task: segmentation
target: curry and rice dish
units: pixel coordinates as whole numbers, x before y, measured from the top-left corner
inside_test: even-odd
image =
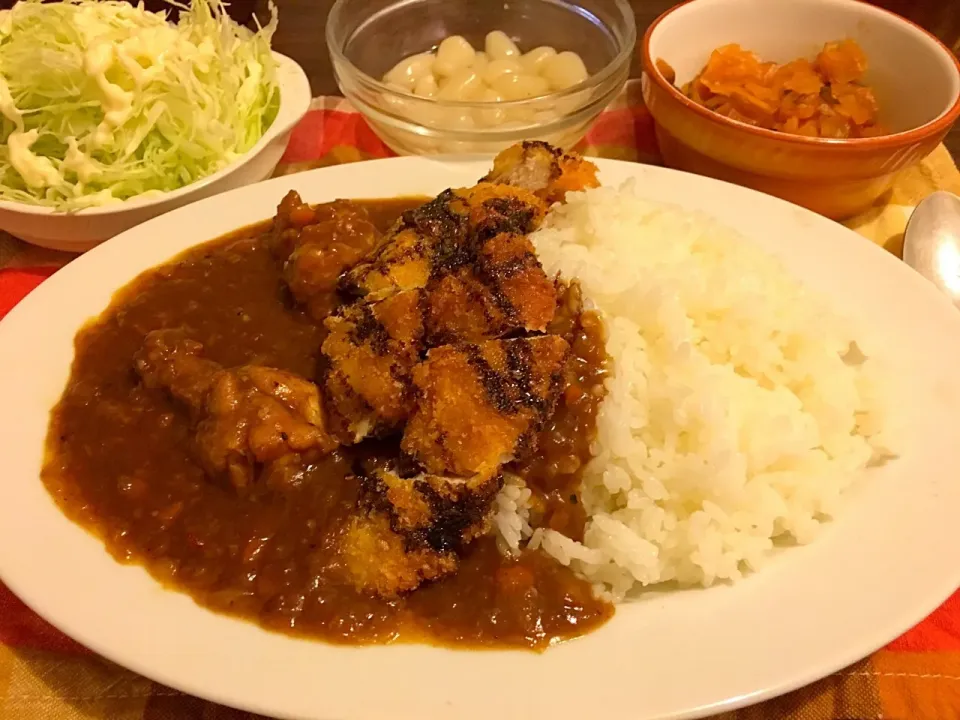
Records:
[[[291,191],[271,221],[200,246],[137,278],[78,336],[72,373],[51,421],[43,480],[68,516],[95,533],[119,561],[136,563],[206,607],[254,620],[266,627],[348,644],[413,640],[455,645],[540,648],[597,628],[613,615],[613,603],[664,580],[699,585],[733,580],[762,566],[779,538],[808,542],[879,449],[883,425],[870,361],[857,351],[850,330],[772,259],[710,222],[643,201],[632,188],[600,188],[593,163],[541,143],[524,143],[500,153],[490,172],[473,187],[447,190],[433,199],[344,200],[313,206]]]
[[[490,534],[493,506],[505,472],[520,474],[536,489],[540,522],[578,538],[585,517],[577,503],[577,468],[585,462],[602,388],[605,358],[601,324],[582,310],[578,289],[545,275],[527,236],[543,220],[549,199],[571,187],[595,184],[595,168],[582,160],[535,146],[501,159],[492,175],[473,188],[447,192],[432,200],[341,201],[313,207],[288,193],[272,223],[203,245],[136,279],[79,338],[72,376],[53,417],[45,481],[70,515],[100,534],[115,557],[146,565],[153,574],[212,608],[258,619],[265,625],[347,642],[389,641],[397,637],[537,647],[591,629],[610,617],[611,608],[569,571],[536,551],[504,557]]]

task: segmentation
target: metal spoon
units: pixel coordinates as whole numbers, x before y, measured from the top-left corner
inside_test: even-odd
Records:
[[[946,191],[936,191],[919,203],[908,221],[904,236],[903,260],[944,292],[960,309],[960,197]]]

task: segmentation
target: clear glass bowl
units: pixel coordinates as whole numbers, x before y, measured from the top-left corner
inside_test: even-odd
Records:
[[[335,76],[342,92],[362,114],[380,138],[398,154],[478,153],[491,154],[521,140],[544,140],[565,149],[577,144],[598,114],[617,96],[627,78],[636,39],[635,19],[627,0],[421,0],[338,0],[329,14],[326,33]],[[568,89],[528,99],[497,103],[439,101],[401,91],[378,80],[395,64],[410,55],[435,49],[446,36],[462,35],[476,48],[482,48],[488,31],[503,30],[525,52],[542,45],[579,53],[591,75],[587,80]],[[494,120],[483,122],[490,112],[504,113]]]

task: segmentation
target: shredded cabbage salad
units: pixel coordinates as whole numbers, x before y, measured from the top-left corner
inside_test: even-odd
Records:
[[[269,45],[278,19],[272,2],[270,23],[254,32],[231,21],[221,0],[194,0],[182,8],[178,24],[168,23],[165,13],[148,12],[124,2],[102,0],[22,0],[0,16],[0,199],[71,210],[120,202],[133,197],[172,191],[213,173],[255,145],[276,117],[279,103],[276,69]]]

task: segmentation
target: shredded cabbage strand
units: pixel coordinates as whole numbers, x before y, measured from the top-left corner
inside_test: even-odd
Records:
[[[183,7],[178,24],[168,23],[165,13],[147,11],[120,1],[70,0],[49,3],[38,0],[22,0],[0,16],[0,199],[70,210],[119,202],[133,197],[173,191],[217,171],[256,144],[276,117],[279,101],[276,66],[269,47],[278,20],[272,3],[270,23],[254,32],[231,21],[221,0],[195,0]]]

